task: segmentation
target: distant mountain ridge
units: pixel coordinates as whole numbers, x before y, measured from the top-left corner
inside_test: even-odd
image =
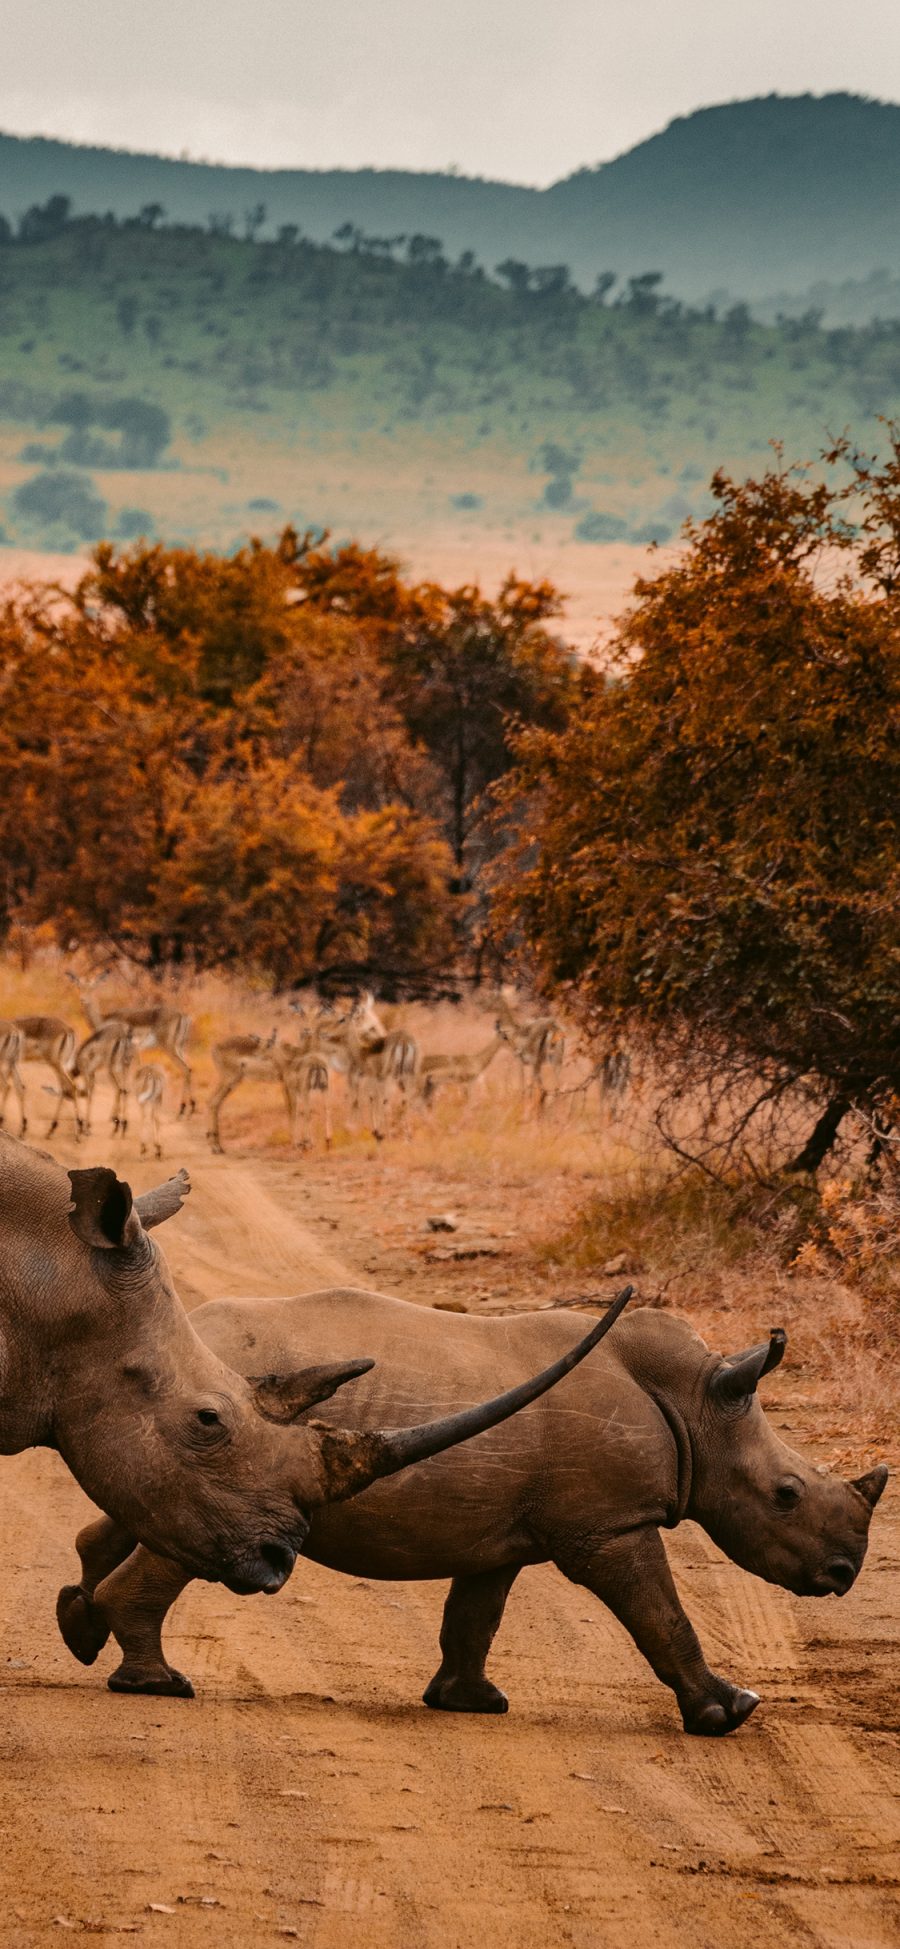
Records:
[[[545,190],[450,174],[376,170],[256,170],[79,146],[42,137],[0,136],[0,210],[12,218],[59,191],[70,196],[76,212],[113,210],[120,218],[153,201],[163,204],[169,221],[199,223],[230,214],[239,233],[249,210],[264,202],[268,231],[292,222],[313,239],[326,240],[346,221],[380,237],[418,232],[439,237],[452,255],[471,249],[488,267],[511,255],[532,264],[566,263],[585,287],[606,269],[625,277],[651,269],[663,272],[667,289],[694,302],[718,294],[762,304],[776,295],[789,306],[814,287],[845,287],[850,316],[896,315],[900,302],[900,106],[845,94],[765,97],[696,110],[611,162],[580,170]]]

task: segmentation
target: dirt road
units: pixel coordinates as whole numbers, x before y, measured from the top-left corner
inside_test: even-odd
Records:
[[[441,1588],[364,1584],[303,1564],[278,1599],[236,1599],[218,1587],[193,1585],[173,1616],[169,1655],[198,1685],[195,1703],[115,1698],[104,1689],[111,1653],[88,1673],[72,1662],[55,1633],[54,1594],[74,1568],[71,1537],[88,1506],[56,1456],[33,1453],[0,1464],[0,1499],[6,1554],[0,1614],[0,1942],[12,1949],[59,1943],[78,1931],[113,1945],[124,1935],[187,1947],[299,1940],[313,1949],[522,1949],[822,1945],[824,1949],[886,1949],[900,1940],[900,1706],[896,1684],[900,1617],[900,1535],[894,1491],[879,1512],[864,1578],[847,1599],[803,1604],[736,1571],[689,1525],[673,1541],[676,1572],[712,1664],[764,1694],[758,1714],[738,1736],[722,1742],[684,1739],[671,1703],[611,1617],[548,1568],[524,1573],[513,1595],[491,1668],[512,1699],[507,1719],[453,1718],[426,1712],[418,1698],[434,1667]],[[264,1160],[208,1160],[193,1141],[194,1194],[165,1241],[187,1303],[219,1293],[292,1291],[347,1273],[340,1233],[329,1233],[334,1258],[288,1209]],[[129,1167],[138,1186],[154,1173]]]

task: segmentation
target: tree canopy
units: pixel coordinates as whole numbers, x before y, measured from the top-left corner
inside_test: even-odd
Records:
[[[580,703],[561,731],[524,730],[518,742],[518,767],[503,795],[524,820],[504,867],[504,896],[550,991],[566,993],[588,1023],[612,1022],[636,1028],[682,1085],[700,1078],[745,1079],[771,1101],[802,1085],[819,1098],[823,1113],[797,1164],[815,1166],[853,1103],[876,1111],[900,1090],[900,450],[895,436],[889,459],[880,466],[838,444],[823,478],[776,463],[761,478],[740,484],[717,475],[714,513],[690,531],[685,555],[654,579],[640,581],[607,674],[584,673]]]
[[[119,552],[104,542],[72,599],[44,590],[8,604],[0,619],[0,932],[20,922],[51,926],[61,942],[111,943],[152,964],[168,958],[256,966],[277,984],[380,974],[399,981],[443,975],[467,951],[475,908],[469,887],[485,848],[469,853],[481,795],[510,763],[510,712],[534,722],[561,723],[572,682],[569,657],[542,626],[557,600],[545,584],[510,583],[493,603],[477,588],[455,591],[406,583],[392,558],[351,545],[337,550],[287,528],[275,548],[252,544],[229,557],[141,544]]]

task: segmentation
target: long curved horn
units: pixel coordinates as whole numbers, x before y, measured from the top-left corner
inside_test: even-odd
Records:
[[[629,1284],[615,1299],[600,1322],[572,1349],[533,1378],[510,1389],[491,1400],[436,1421],[411,1428],[364,1433],[313,1425],[320,1447],[323,1487],[319,1497],[303,1498],[309,1504],[341,1500],[354,1495],[380,1477],[390,1475],[492,1428],[534,1401],[575,1368],[608,1333],[631,1298],[634,1290]]]

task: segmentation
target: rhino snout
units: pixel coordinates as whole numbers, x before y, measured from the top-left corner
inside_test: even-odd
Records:
[[[834,1594],[841,1596],[847,1593],[856,1579],[859,1566],[853,1563],[847,1557],[835,1557],[826,1565],[825,1569],[815,1580],[815,1594],[820,1595]]]
[[[262,1543],[254,1554],[243,1559],[235,1573],[224,1579],[227,1588],[237,1595],[246,1595],[260,1593],[269,1595],[277,1593],[289,1578],[296,1560],[296,1552],[284,1543],[271,1541]]]

